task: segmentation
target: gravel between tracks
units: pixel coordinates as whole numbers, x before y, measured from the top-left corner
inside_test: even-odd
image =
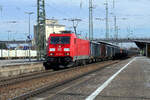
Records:
[[[83,66],[79,67],[72,68],[69,70],[60,72],[60,71],[57,73],[51,75],[38,78],[22,82],[16,84],[10,85],[7,86],[7,84],[5,87],[1,87],[0,92],[0,100],[6,100],[11,99],[13,98],[29,92],[32,91],[36,90],[37,88],[44,87],[46,85],[53,85],[57,83],[62,82],[62,81],[70,79],[83,74],[100,68],[111,64],[117,63],[119,61],[109,61],[105,62],[102,62],[94,64],[87,65],[82,67]]]

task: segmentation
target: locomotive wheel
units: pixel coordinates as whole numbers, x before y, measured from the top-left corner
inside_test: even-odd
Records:
[[[49,70],[50,68],[50,64],[49,64],[46,62],[44,62],[43,65],[45,68],[45,70]]]
[[[75,60],[73,67],[77,67],[78,66],[78,62],[76,61]]]
[[[86,60],[82,60],[82,64],[83,66],[86,65]]]
[[[57,66],[56,66],[52,68],[54,71],[58,71],[60,68]]]

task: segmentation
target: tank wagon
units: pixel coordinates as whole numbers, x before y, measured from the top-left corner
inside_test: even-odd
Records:
[[[90,63],[106,60],[111,59],[116,59],[120,58],[121,53],[122,53],[120,48],[117,46],[107,43],[103,42],[91,41],[84,39],[79,38],[77,35],[69,31],[65,31],[60,34],[50,34],[48,41],[47,50],[47,54],[45,60],[46,61],[42,64],[44,65],[46,70],[48,69],[52,69],[56,70],[60,68],[70,67],[74,66],[83,65]],[[127,56],[124,54],[122,54],[123,56]]]

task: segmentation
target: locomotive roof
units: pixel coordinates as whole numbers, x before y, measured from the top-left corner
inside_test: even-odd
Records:
[[[53,33],[49,35],[51,36],[59,36],[66,35],[70,35],[74,34],[72,31],[68,30],[63,30],[65,31],[60,31],[60,33]]]
[[[74,32],[67,30],[65,31],[59,31],[63,34],[72,34]]]

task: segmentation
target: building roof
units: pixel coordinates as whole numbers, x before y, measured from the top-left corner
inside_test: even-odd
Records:
[[[133,42],[135,42],[137,46],[141,49],[146,48],[146,44],[150,44],[150,41],[146,41],[136,40]]]
[[[55,24],[45,24],[48,26],[54,26],[65,27],[65,25]]]

